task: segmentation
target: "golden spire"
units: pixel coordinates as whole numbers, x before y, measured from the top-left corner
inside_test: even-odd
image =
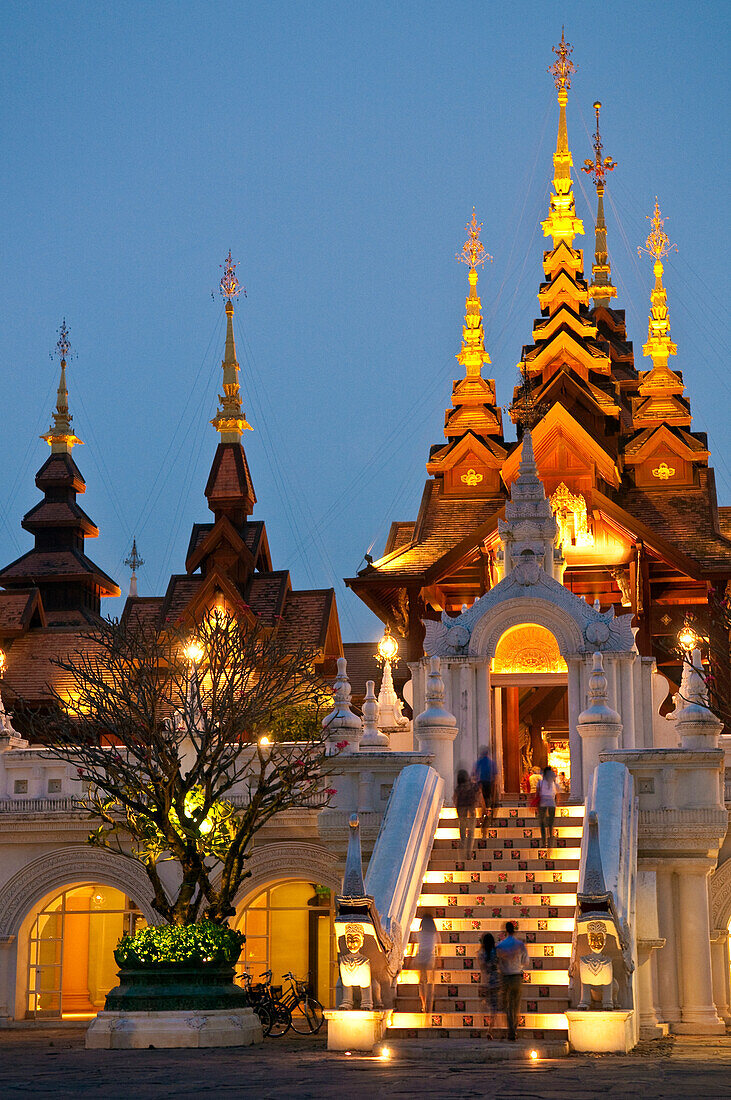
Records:
[[[223,374],[223,394],[219,394],[220,405],[215,418],[210,422],[220,434],[222,443],[239,443],[244,430],[253,430],[243,414],[239,380],[239,365],[237,361],[233,327],[234,306],[232,301],[242,292],[246,294],[235,273],[236,264],[232,260],[230,249],[223,267],[224,274],[220,281],[220,294],[225,300],[225,309],[227,322],[224,358],[222,362]]]
[[[647,218],[651,223],[651,229],[644,246],[638,247],[638,255],[645,253],[654,258],[653,270],[655,277],[655,283],[651,295],[651,307],[649,318],[648,340],[643,349],[644,355],[652,358],[654,368],[667,368],[668,356],[677,354],[677,346],[670,340],[670,325],[666,291],[662,283],[663,267],[662,259],[673,251],[677,251],[677,245],[671,243],[664,229],[665,220],[661,215],[658,202],[656,197],[653,216]]]
[[[59,337],[56,347],[61,367],[57,398],[56,408],[52,415],[53,421],[47,434],[40,436],[50,445],[52,454],[63,453],[70,454],[74,445],[83,443],[74,433],[72,429],[72,422],[73,418],[69,411],[68,398],[68,391],[66,383],[66,368],[70,347],[68,330],[64,319],[59,330]]]
[[[574,48],[565,41],[563,27],[562,38],[558,46],[552,47],[557,59],[547,70],[554,78],[559,106],[559,124],[556,151],[553,156],[554,170],[554,192],[551,197],[549,216],[542,224],[544,235],[552,237],[554,249],[563,240],[571,249],[575,235],[583,233],[583,223],[576,217],[571,175],[572,159],[568,144],[566,117],[566,105],[572,76],[577,70],[570,57]]]
[[[481,309],[481,300],[476,291],[478,276],[476,268],[484,264],[486,260],[492,261],[492,257],[488,254],[480,238],[482,223],[477,224],[474,206],[471,223],[465,227],[468,237],[461,252],[456,255],[457,260],[468,265],[470,290],[466,298],[462,343],[462,349],[456,357],[459,363],[464,366],[467,377],[480,377],[482,364],[490,364],[490,358],[484,347],[484,330]]]
[[[581,169],[592,177],[597,191],[597,214],[595,236],[595,261],[592,267],[593,282],[588,286],[595,305],[607,305],[609,301],[617,292],[611,281],[611,274],[608,256],[606,226],[604,212],[604,194],[606,174],[614,170],[617,165],[609,156],[602,158],[603,148],[600,135],[599,116],[602,103],[598,101],[593,104],[596,114],[596,130],[593,144],[595,156],[593,161],[588,158]]]

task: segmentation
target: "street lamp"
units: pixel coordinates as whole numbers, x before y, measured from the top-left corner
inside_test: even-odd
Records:
[[[6,667],[6,655],[4,649],[0,648],[0,677],[3,677]]]
[[[692,653],[699,645],[700,639],[697,633],[693,627],[690,619],[687,616],[677,636],[680,647],[686,654]]]
[[[399,648],[398,643],[391,633],[390,627],[387,623],[385,629],[383,636],[378,643],[377,650],[378,650],[377,657],[381,662],[390,664],[397,656]]]
[[[197,664],[202,658],[204,654],[204,646],[196,639],[192,639],[188,644],[184,650],[184,656],[193,664]]]

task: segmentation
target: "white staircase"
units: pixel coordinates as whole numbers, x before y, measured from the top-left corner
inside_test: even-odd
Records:
[[[520,1036],[540,1040],[565,1040],[567,1036],[568,972],[575,913],[584,806],[568,806],[557,809],[554,845],[548,851],[541,848],[540,830],[535,812],[523,804],[501,805],[484,840],[478,831],[472,860],[461,861],[455,809],[443,808],[411,933],[418,929],[420,913],[431,909],[442,937],[433,1011],[429,1016],[420,1012],[417,972],[409,966],[417,945],[411,941],[399,979],[398,992],[389,1035],[415,1039],[440,1036],[482,1037],[487,1025],[477,956],[481,934],[489,930],[497,941],[504,935],[504,923],[511,919],[527,945],[532,967],[525,975]],[[498,1017],[496,1034],[504,1033],[505,1016]]]

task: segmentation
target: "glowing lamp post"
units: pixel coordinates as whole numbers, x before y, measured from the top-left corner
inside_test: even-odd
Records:
[[[4,650],[0,647],[0,679],[3,676],[6,668],[6,655]]]
[[[194,639],[189,642],[184,651],[184,655],[189,662],[193,665],[197,665],[201,660],[204,654],[204,647],[198,640]]]
[[[378,657],[384,665],[390,669],[390,664],[398,656],[398,643],[391,633],[390,627],[386,625],[384,633],[378,644]]]
[[[685,654],[689,654],[699,647],[700,638],[687,617],[684,623],[678,634],[678,644]]]
[[[386,625],[384,633],[377,646],[376,658],[381,664],[383,668],[382,680],[378,698],[378,725],[381,732],[398,730],[408,725],[408,721],[401,712],[401,705],[394,688],[392,673],[392,663],[398,658],[399,646],[397,640],[392,634],[390,627]]]

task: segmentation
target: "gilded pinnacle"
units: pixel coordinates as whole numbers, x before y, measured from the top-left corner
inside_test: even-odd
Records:
[[[638,247],[638,254],[646,254],[654,259],[653,270],[655,277],[655,283],[651,293],[651,305],[648,328],[648,340],[643,349],[644,355],[652,358],[654,370],[667,368],[668,356],[677,354],[677,346],[670,340],[670,327],[667,294],[662,281],[663,269],[662,259],[673,251],[677,251],[677,245],[671,243],[664,229],[665,219],[662,218],[658,202],[656,197],[653,216],[648,218],[651,222],[651,229],[644,246]]]
[[[651,220],[651,229],[644,246],[638,246],[638,255],[645,253],[653,257],[656,262],[661,260],[673,251],[677,251],[677,245],[671,243],[664,229],[665,219],[661,215],[658,201],[656,196],[653,217],[646,216],[646,220]]]
[[[553,75],[558,94],[559,121],[556,150],[553,157],[554,175],[549,215],[542,225],[544,235],[552,237],[554,250],[562,241],[571,249],[575,235],[583,233],[583,224],[576,214],[571,174],[572,158],[568,143],[566,115],[566,107],[572,74],[577,71],[570,58],[573,48],[565,41],[562,28],[562,40],[558,47],[552,48],[558,59],[547,71]]]
[[[570,56],[573,52],[573,47],[565,39],[563,26],[562,28],[562,39],[558,46],[551,48],[558,59],[547,69],[549,74],[553,75],[556,89],[560,91],[571,87],[571,76],[578,71]]]
[[[244,430],[252,430],[243,412],[239,382],[239,365],[237,360],[233,327],[234,305],[232,300],[244,291],[235,274],[236,265],[232,260],[230,249],[223,268],[224,274],[220,282],[220,291],[225,300],[225,311],[227,320],[224,358],[222,362],[223,376],[223,394],[219,394],[220,405],[215,418],[211,422],[218,432],[223,443],[233,442],[239,443]]]
[[[480,233],[482,229],[482,223],[478,224],[476,220],[475,208],[473,206],[472,221],[465,227],[468,237],[461,252],[455,255],[457,260],[466,264],[473,270],[478,266],[483,265],[486,260],[492,262],[492,256],[488,254],[480,238]]]
[[[595,155],[594,160],[586,159],[581,170],[591,176],[597,189],[604,186],[606,173],[613,171],[617,164],[609,156],[602,158],[603,146],[601,139],[599,125],[599,115],[602,104],[598,101],[593,104],[596,114],[596,130],[593,144]]]
[[[483,223],[477,224],[474,206],[471,223],[465,227],[468,236],[461,253],[456,254],[457,260],[468,265],[470,290],[466,298],[461,352],[456,357],[459,363],[465,367],[466,378],[480,377],[482,364],[490,363],[489,356],[485,349],[483,320],[481,310],[481,301],[476,291],[478,277],[476,267],[493,258],[487,253],[479,236]]]
[[[594,160],[586,159],[581,169],[592,177],[597,193],[597,213],[595,235],[595,260],[592,266],[593,279],[589,290],[595,305],[606,305],[612,297],[616,296],[616,288],[612,285],[607,245],[607,237],[604,210],[604,194],[606,174],[614,170],[616,163],[609,156],[603,157],[603,146],[600,133],[599,118],[601,103],[598,101],[593,104],[596,114],[596,131],[594,137]]]
[[[221,267],[224,272],[219,284],[221,297],[230,300],[238,296],[243,292],[246,297],[246,290],[240,283],[236,275],[235,270],[238,264],[233,262],[230,248],[224,263]]]
[[[51,448],[52,453],[70,453],[74,445],[83,443],[80,439],[76,437],[72,429],[73,418],[69,411],[68,392],[66,381],[66,367],[70,348],[69,333],[64,319],[59,330],[59,338],[56,345],[57,353],[60,358],[60,378],[57,393],[56,407],[52,415],[53,420],[48,432],[40,437],[46,441]]]

